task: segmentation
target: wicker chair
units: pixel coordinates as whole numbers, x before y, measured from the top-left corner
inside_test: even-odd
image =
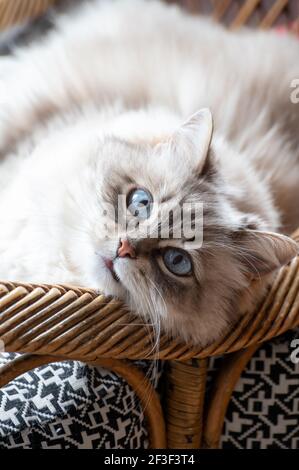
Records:
[[[266,296],[257,309],[243,317],[233,330],[222,339],[203,349],[191,347],[176,340],[171,341],[162,335],[158,353],[152,350],[153,332],[149,325],[140,326],[140,321],[119,302],[88,289],[69,286],[51,285],[36,285],[4,281],[0,283],[0,338],[8,352],[18,352],[23,354],[0,370],[0,388],[24,372],[44,364],[66,360],[77,360],[111,369],[122,377],[132,386],[144,407],[149,431],[151,448],[214,448],[218,446],[227,407],[235,385],[250,358],[261,343],[299,325],[299,255],[290,265],[281,269]],[[261,27],[270,26],[280,18],[294,19],[292,7],[296,3],[285,0],[275,0],[266,12],[256,8],[263,6],[263,2],[256,0],[237,2],[228,0],[218,1],[186,1],[185,5],[193,10],[199,7],[212,10],[216,19],[224,18],[233,28],[243,24],[253,16]],[[54,0],[0,0],[0,25],[2,29],[25,18],[36,16],[45,10]],[[129,361],[139,359],[151,360],[158,358],[167,361],[166,379],[167,383],[163,411],[158,395],[140,371]],[[218,373],[207,402],[205,398],[207,368],[207,357],[229,353]],[[293,236],[299,243],[299,229]],[[151,399],[148,403],[148,392],[151,388]]]

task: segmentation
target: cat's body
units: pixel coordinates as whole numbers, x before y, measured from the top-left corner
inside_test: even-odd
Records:
[[[220,335],[235,317],[254,274],[265,275],[291,259],[297,248],[286,237],[259,233],[281,231],[288,233],[299,223],[299,106],[290,101],[292,79],[299,77],[299,42],[289,37],[279,37],[272,33],[242,32],[234,35],[207,21],[190,17],[157,2],[123,1],[115,2],[96,2],[71,15],[57,19],[58,28],[39,44],[17,52],[16,58],[0,63],[1,110],[0,133],[0,278],[36,282],[63,282],[87,285],[121,297],[142,314],[153,317],[170,331],[203,344]],[[153,237],[152,246],[145,241],[134,242],[134,256],[115,257],[119,248],[119,240],[103,241],[103,227],[107,221],[101,212],[103,201],[114,203],[115,193],[128,194],[134,186],[148,189],[155,200],[169,209],[188,199],[204,202],[204,244],[199,250],[190,251],[195,279],[170,275],[152,253],[173,245],[183,250],[185,241],[166,241]],[[212,132],[209,113],[205,111],[196,115],[177,132],[183,121],[201,107],[210,107],[214,120],[214,135],[208,152]],[[108,258],[114,261],[115,280],[105,264]],[[243,310],[251,304],[246,294]],[[205,126],[207,135],[200,135],[200,129]]]

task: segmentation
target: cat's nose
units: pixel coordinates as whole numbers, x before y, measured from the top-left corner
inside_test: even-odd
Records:
[[[127,239],[121,239],[120,241],[120,245],[117,252],[119,257],[124,258],[122,257],[127,257],[136,258],[136,253],[134,248]]]

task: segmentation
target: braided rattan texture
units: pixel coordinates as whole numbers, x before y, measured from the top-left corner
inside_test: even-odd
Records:
[[[207,369],[207,360],[202,359],[200,360],[193,359],[185,362],[177,361],[172,361],[168,364],[165,406],[165,411],[167,435],[168,447],[174,449],[184,448],[185,449],[200,448],[201,444],[203,427],[203,415]]]
[[[206,14],[213,16],[217,21],[221,21],[231,28],[235,28],[246,25],[265,28],[280,24],[286,24],[292,21],[298,20],[299,14],[299,4],[298,0],[168,0],[168,3],[177,3],[183,6],[192,12]]]
[[[27,19],[36,17],[45,12],[48,7],[57,0],[0,0],[0,29],[5,29],[9,27],[14,24],[18,24]]]

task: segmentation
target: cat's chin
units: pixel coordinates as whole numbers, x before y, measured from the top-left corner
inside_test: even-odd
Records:
[[[125,300],[127,295],[127,291],[120,278],[116,272],[112,271],[108,268],[103,266],[95,275],[94,271],[91,276],[86,276],[89,278],[85,280],[84,285],[88,285],[89,287],[93,288],[107,296],[111,296],[116,297],[121,300]]]
[[[108,279],[104,282],[100,282],[102,283],[96,285],[98,286],[95,288],[100,291],[102,293],[107,296],[111,296],[123,301],[126,301],[127,296],[127,292],[123,285],[116,281],[112,279]]]

